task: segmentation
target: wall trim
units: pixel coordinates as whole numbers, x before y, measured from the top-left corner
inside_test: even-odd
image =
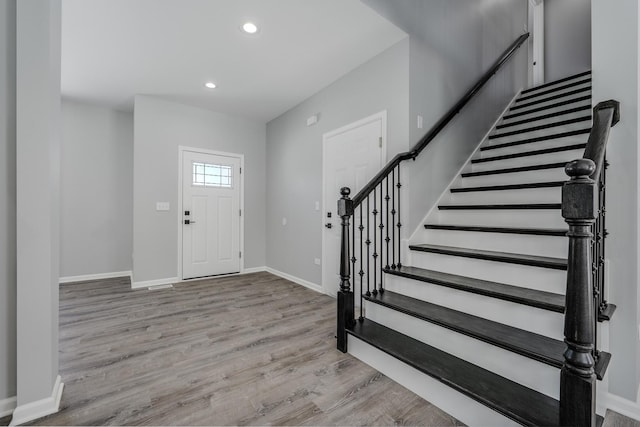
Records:
[[[265,266],[262,266],[258,267],[245,268],[238,274],[248,274],[267,271],[267,267]]]
[[[606,408],[616,412],[627,417],[640,421],[640,402],[634,402],[613,394],[608,393],[604,396],[605,404]]]
[[[170,277],[172,278],[167,278],[135,282],[131,281],[131,289],[140,289],[155,286],[170,284],[175,284],[181,281],[176,277]]]
[[[131,278],[132,274],[132,271],[121,271],[115,272],[94,274],[60,277],[59,280],[60,284],[75,282],[97,280],[115,278],[123,277],[127,277]]]
[[[12,415],[16,407],[17,398],[14,396],[12,397],[11,397],[0,400],[0,418],[6,417]]]
[[[9,425],[12,426],[20,425],[57,412],[59,411],[60,403],[64,387],[64,383],[62,383],[60,375],[58,375],[54,384],[51,396],[37,401],[18,406],[13,413],[13,418]]]
[[[266,267],[265,271],[272,274],[288,280],[295,283],[317,292],[320,293],[325,294],[323,287],[319,285],[297,277],[274,269],[269,267]]]

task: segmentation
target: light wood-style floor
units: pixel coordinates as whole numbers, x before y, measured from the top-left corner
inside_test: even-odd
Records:
[[[402,425],[459,426],[460,422],[351,356],[335,350],[334,327],[335,300],[267,273],[257,273],[181,284],[166,290],[130,290],[128,278],[61,285],[60,297],[60,370],[65,388],[59,413],[37,421],[35,425],[325,425]]]

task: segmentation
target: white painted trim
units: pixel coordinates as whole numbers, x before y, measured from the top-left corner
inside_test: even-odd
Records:
[[[409,243],[413,242],[418,237],[418,233],[424,230],[424,224],[426,224],[428,218],[440,203],[443,198],[448,195],[450,188],[454,185],[470,162],[480,149],[483,144],[495,129],[502,119],[502,118],[520,95],[522,89],[520,89],[506,106],[487,132],[480,141],[475,149],[463,164],[461,168],[457,172],[438,198],[436,202],[430,209],[408,239]]]
[[[239,204],[242,215],[240,216],[239,245],[239,249],[242,255],[240,258],[240,272],[244,272],[244,260],[246,256],[244,248],[245,212],[244,200],[245,188],[245,169],[244,154],[234,153],[198,148],[184,146],[180,145],[178,148],[178,208],[177,214],[178,234],[177,244],[178,248],[177,271],[177,276],[180,281],[184,280],[182,271],[183,227],[182,212],[183,214],[183,155],[184,151],[236,158],[240,159],[240,166],[241,170],[240,177],[240,189]]]
[[[132,282],[131,289],[136,289],[147,288],[149,287],[169,284],[175,284],[181,281],[176,277],[168,278],[159,279],[144,281],[136,282]]]
[[[243,274],[248,274],[267,271],[267,267],[265,266],[260,266],[262,267],[257,267],[247,268],[243,269],[240,275]]]
[[[640,421],[640,402],[634,402],[613,394],[609,393],[604,396],[605,404],[606,408],[616,412],[627,417]]]
[[[325,293],[322,286],[291,275],[274,269],[266,266],[265,271],[267,272],[285,279],[305,287],[310,289],[319,293]]]
[[[0,418],[6,417],[12,415],[16,407],[16,403],[17,401],[16,396],[0,400]]]
[[[13,417],[9,425],[12,426],[20,425],[57,412],[59,411],[60,403],[64,387],[64,383],[61,382],[61,377],[58,375],[54,384],[51,396],[37,401],[18,406],[13,413]]]
[[[129,271],[122,271],[116,272],[93,274],[74,276],[59,277],[59,283],[61,284],[74,282],[107,279],[114,278],[127,277],[131,278],[133,272]]]
[[[326,141],[332,137],[351,130],[379,120],[381,123],[381,129],[382,145],[379,170],[382,169],[387,162],[387,142],[388,138],[387,129],[387,109],[377,113],[323,134],[322,159],[322,203],[320,223],[321,229],[321,282],[320,287],[323,293],[336,297],[323,288],[324,281],[326,261],[325,251],[326,247],[325,242],[325,233],[324,226],[326,219],[325,215],[328,210],[327,207],[329,202],[325,198],[325,189]],[[337,193],[333,201],[334,207],[339,196]],[[339,218],[336,211],[336,219],[339,220]]]
[[[529,86],[535,86],[540,85],[544,83],[544,18],[544,0],[529,0],[528,5],[528,29],[530,33],[528,62],[529,78]]]

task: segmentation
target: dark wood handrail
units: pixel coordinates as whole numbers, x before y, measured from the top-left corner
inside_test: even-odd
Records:
[[[354,208],[360,205],[366,198],[395,168],[400,162],[410,159],[415,159],[427,146],[480,90],[487,82],[513,55],[529,36],[528,32],[517,38],[495,62],[491,67],[477,82],[415,145],[410,151],[399,153],[363,187],[353,199],[353,204]]]
[[[604,160],[610,128],[616,125],[620,118],[619,102],[614,100],[609,100],[598,103],[593,110],[593,124],[584,153],[583,158],[590,159],[595,163],[596,168],[590,178],[598,183],[599,176],[604,165]]]

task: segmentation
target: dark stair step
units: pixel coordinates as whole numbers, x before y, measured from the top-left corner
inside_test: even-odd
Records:
[[[586,87],[566,92],[559,94],[552,95],[544,98],[534,100],[529,102],[525,102],[521,104],[516,103],[516,105],[512,106],[509,111],[519,110],[525,108],[539,104],[563,98],[570,96],[583,94],[587,92],[591,91],[591,87]]]
[[[425,244],[410,245],[410,250],[432,253],[455,256],[507,263],[537,267],[560,270],[567,270],[567,260],[565,259],[540,256],[492,251],[445,246]]]
[[[520,97],[516,102],[527,101],[525,100],[533,99],[540,96],[546,95],[567,89],[573,87],[586,84],[591,82],[591,77],[579,80],[549,89],[530,94],[526,94],[522,93]]]
[[[548,337],[468,314],[390,291],[386,290],[384,292],[364,298],[369,301],[420,319],[491,344],[496,346],[557,368],[561,368],[564,360],[563,355],[567,345],[562,341],[553,339]]]
[[[510,112],[502,118],[505,119],[509,119],[538,112],[567,105],[584,101],[591,100],[591,95],[582,96],[566,100],[560,101],[556,103],[551,104],[534,108],[524,111],[512,113]]]
[[[536,203],[534,204],[489,204],[467,205],[439,205],[438,210],[518,210],[557,209],[561,209],[561,204],[557,203]]]
[[[475,226],[443,225],[437,224],[424,224],[425,229],[460,231],[480,232],[497,233],[510,234],[533,235],[561,237],[565,237],[568,230],[564,229],[549,229],[527,228],[499,227]]]
[[[526,119],[515,121],[508,123],[504,123],[496,126],[496,129],[501,129],[524,124],[546,119],[557,117],[564,115],[569,114],[585,111],[591,111],[591,105],[586,105],[561,111],[548,114],[541,115]]]
[[[565,301],[564,295],[531,289],[495,282],[489,281],[409,266],[403,266],[398,269],[385,269],[384,271],[389,274],[429,283],[471,293],[521,304],[559,313],[564,313]]]
[[[553,85],[565,82],[570,80],[575,79],[589,75],[591,75],[591,71],[589,70],[584,72],[557,80],[540,85],[530,88],[523,90],[520,94],[525,94]]]
[[[587,121],[591,121],[591,115],[589,115],[556,122],[548,123],[541,125],[506,132],[498,133],[491,135],[488,139],[495,139],[519,134],[541,130],[549,129],[555,127],[563,126]]]
[[[550,169],[563,168],[567,165],[564,161],[559,163],[555,163],[529,166],[510,168],[500,169],[485,171],[462,173],[461,175],[463,178],[490,175],[523,172],[528,171]]]
[[[470,162],[473,164],[482,163],[486,162],[516,158],[526,157],[547,154],[575,150],[582,149],[586,148],[586,144],[575,144],[573,145],[554,147],[545,149],[521,152],[491,157],[475,159]]]
[[[365,318],[362,322],[357,322],[348,333],[433,378],[511,419],[525,426],[559,426],[559,402],[554,399],[435,348]],[[599,425],[603,421],[599,419]]]
[[[591,128],[587,128],[583,129],[575,130],[549,135],[547,135],[519,140],[493,145],[489,145],[481,147],[480,151],[485,151],[508,147],[550,140],[573,136],[588,134],[591,132]]]
[[[489,186],[467,187],[451,188],[450,191],[452,193],[478,192],[487,191],[498,191],[505,190],[528,189],[546,188],[555,187],[562,187],[566,181],[554,181],[552,182],[543,182],[535,183],[517,184],[499,185]]]

